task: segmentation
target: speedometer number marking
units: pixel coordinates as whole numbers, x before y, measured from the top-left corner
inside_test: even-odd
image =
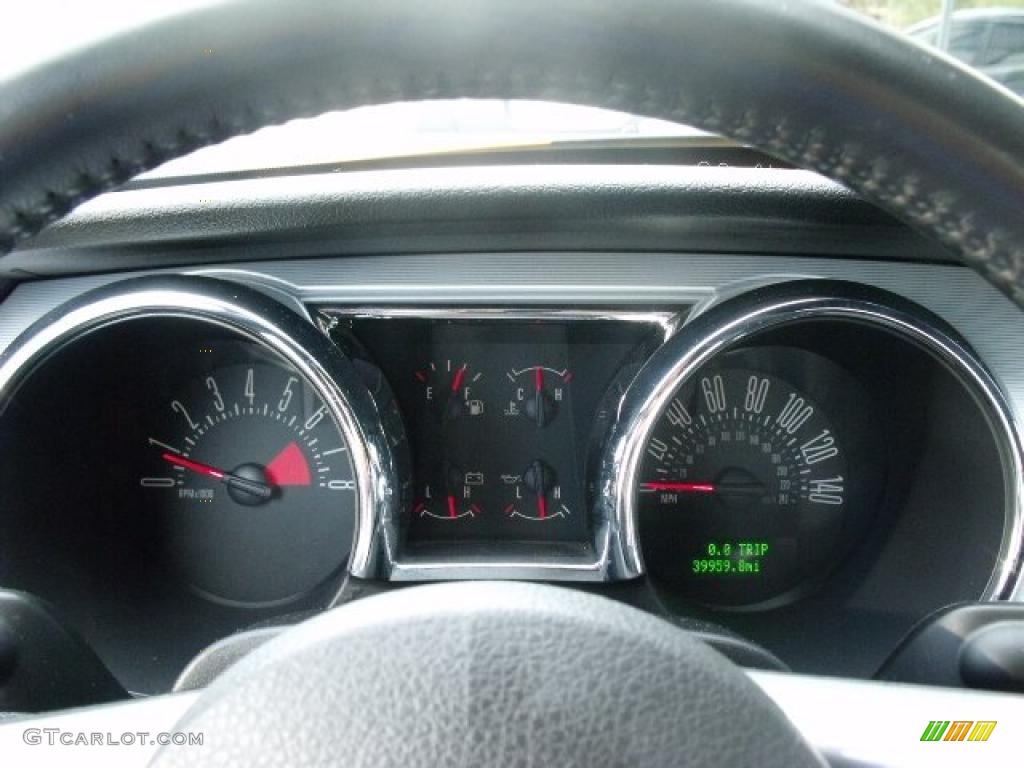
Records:
[[[760,414],[764,407],[770,385],[769,379],[755,376],[749,376],[744,403],[745,410],[749,413]]]
[[[704,397],[706,410],[713,415],[721,412],[726,409],[726,397],[723,379],[720,375],[716,375],[710,378],[703,378],[701,381],[701,387]]]
[[[668,445],[658,438],[652,438],[648,446],[647,452],[659,462],[663,461],[668,450]]]
[[[798,396],[794,393],[790,393],[788,400],[777,418],[777,422],[781,428],[791,435],[800,429],[814,414],[814,408],[806,404],[803,398]]]
[[[816,479],[808,481],[809,491],[808,500],[813,503],[837,506],[844,504],[844,479],[841,475],[825,479]]]
[[[687,427],[691,425],[693,420],[684,404],[677,398],[673,398],[669,405],[666,413],[666,417],[672,426],[683,427]]]
[[[829,430],[825,430],[818,435],[800,446],[800,450],[804,463],[808,465],[812,465],[833,457],[839,454],[839,450],[835,445],[835,441]]]

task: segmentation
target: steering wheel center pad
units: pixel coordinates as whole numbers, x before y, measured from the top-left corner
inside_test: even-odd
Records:
[[[209,733],[203,746],[166,748],[157,755],[156,766],[233,765],[361,765],[435,768],[439,765],[619,766],[624,765],[754,765],[792,768],[823,765],[786,718],[743,672],[704,644],[658,618],[601,597],[545,585],[504,582],[466,582],[413,587],[368,598],[324,614],[268,642],[216,679],[175,730]]]

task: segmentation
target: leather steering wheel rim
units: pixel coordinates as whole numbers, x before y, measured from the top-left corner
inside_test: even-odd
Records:
[[[629,3],[534,0],[378,0],[372,3],[315,0],[303,3],[229,2],[158,23],[84,49],[0,85],[0,254],[83,201],[169,159],[210,143],[287,119],[373,103],[452,97],[534,98],[587,104],[682,122],[740,140],[840,182],[935,239],[1024,307],[1024,138],[1021,101],[945,57],[906,42],[830,3],[765,3],[760,0],[641,0]]]

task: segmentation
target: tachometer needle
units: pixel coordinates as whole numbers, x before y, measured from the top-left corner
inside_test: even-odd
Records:
[[[162,459],[168,462],[205,476],[211,477],[229,485],[262,498],[269,498],[273,493],[274,489],[265,483],[240,477],[220,469],[173,453],[166,452],[162,454]]]
[[[659,491],[689,493],[708,494],[715,493],[718,489],[716,485],[708,483],[663,482],[647,482],[641,484],[642,489],[652,491]]]
[[[206,464],[200,463],[175,454],[164,452],[161,457],[166,461],[190,470],[199,474],[205,475],[222,481],[228,473]]]

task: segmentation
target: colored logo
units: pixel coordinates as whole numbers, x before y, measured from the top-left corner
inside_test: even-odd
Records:
[[[920,741],[987,741],[996,727],[997,721],[930,721],[921,737]]]

